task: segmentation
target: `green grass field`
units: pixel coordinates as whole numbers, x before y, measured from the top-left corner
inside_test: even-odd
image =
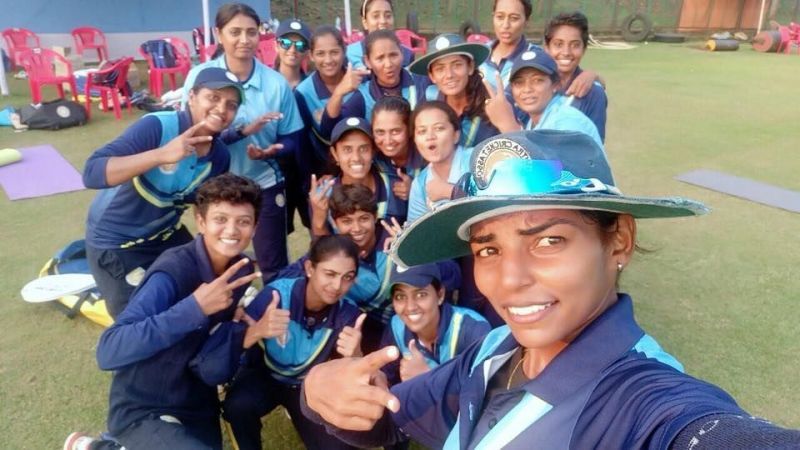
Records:
[[[798,121],[800,57],[755,53],[746,46],[739,52],[710,54],[688,46],[649,44],[630,51],[590,50],[584,65],[602,74],[610,97],[607,151],[622,191],[646,195],[682,195],[705,201],[715,212],[703,218],[639,222],[640,243],[655,252],[639,255],[623,275],[622,289],[634,296],[639,321],[665,348],[683,362],[689,374],[712,381],[730,392],[746,410],[785,426],[800,428],[800,392],[796,389],[800,376],[800,315],[799,238],[800,216],[676,182],[673,176],[695,168],[715,169],[800,191]],[[94,193],[87,191],[12,202],[0,194],[0,418],[0,449],[55,449],[72,430],[99,432],[104,428],[109,374],[97,370],[93,351],[102,328],[84,319],[71,320],[46,305],[28,305],[21,300],[19,292],[57,248],[83,234],[86,209]],[[14,134],[9,127],[0,129],[0,148],[52,143],[79,171],[92,151],[121,132],[135,117],[116,122],[111,114],[94,113],[91,125],[56,132],[32,131]],[[296,448],[300,445],[283,413],[270,415],[264,432],[266,448]],[[0,103],[21,106],[29,99],[26,83],[11,79],[12,97],[0,97]],[[306,242],[300,232],[291,237],[293,254],[299,254]]]

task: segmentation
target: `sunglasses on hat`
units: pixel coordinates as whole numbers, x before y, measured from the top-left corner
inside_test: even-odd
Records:
[[[280,47],[285,50],[289,50],[293,44],[297,52],[305,53],[308,49],[308,44],[303,40],[293,40],[289,38],[282,37],[277,39],[277,41]]]

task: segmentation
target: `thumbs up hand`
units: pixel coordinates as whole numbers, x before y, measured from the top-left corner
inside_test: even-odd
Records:
[[[277,291],[272,291],[272,298],[263,315],[260,319],[256,321],[246,316],[245,321],[249,325],[245,336],[244,347],[248,348],[261,339],[277,338],[281,339],[287,334],[290,317],[290,312],[279,308],[280,296]]]
[[[408,344],[410,355],[404,355],[403,359],[400,362],[400,376],[402,381],[406,381],[416,376],[429,371],[430,369],[426,361],[424,356],[418,348],[414,339],[411,339]]]
[[[345,326],[339,334],[337,341],[337,352],[344,357],[355,357],[362,356],[362,352],[360,346],[362,335],[361,329],[366,318],[366,313],[362,313],[358,317],[353,327]]]

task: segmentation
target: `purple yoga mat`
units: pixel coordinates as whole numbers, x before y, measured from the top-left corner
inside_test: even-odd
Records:
[[[41,145],[19,149],[23,158],[18,162],[0,167],[0,183],[10,200],[14,200],[38,197],[84,189],[81,174],[67,161],[63,158],[55,148],[49,145]]]

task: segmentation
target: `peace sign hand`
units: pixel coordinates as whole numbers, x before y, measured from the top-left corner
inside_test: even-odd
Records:
[[[164,146],[159,149],[160,157],[160,165],[171,164],[177,163],[188,156],[196,152],[196,146],[209,143],[213,139],[212,136],[194,136],[198,131],[205,126],[205,122],[202,120],[171,140]]]
[[[221,275],[211,282],[202,284],[195,290],[193,294],[203,313],[208,316],[225,309],[231,305],[233,301],[232,297],[234,290],[251,282],[257,278],[261,277],[261,273],[257,271],[251,274],[244,276],[232,281],[229,281],[240,269],[250,262],[248,258],[242,258],[230,267]]]
[[[330,193],[335,182],[334,178],[328,175],[323,176],[318,179],[316,175],[312,173],[311,178],[311,185],[309,193],[309,201],[312,211],[312,230],[322,230],[326,228],[327,218],[329,207],[329,201]]]
[[[383,251],[387,254],[390,250],[391,244],[395,241],[397,237],[402,231],[402,226],[395,217],[391,217],[392,224],[390,225],[387,221],[382,219],[380,222],[383,227],[387,232],[389,236],[385,239],[384,244]]]
[[[502,133],[512,131],[518,131],[522,129],[516,120],[512,106],[506,97],[505,92],[505,88],[500,73],[496,73],[496,82],[497,90],[493,89],[490,83],[485,80],[483,80],[488,96],[484,108],[487,116],[495,127]]]

